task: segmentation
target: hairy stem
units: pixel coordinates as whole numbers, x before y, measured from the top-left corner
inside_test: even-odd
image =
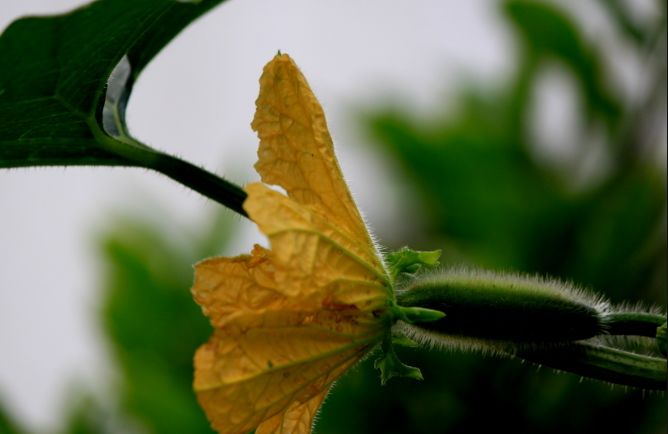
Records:
[[[152,163],[150,168],[161,173],[178,182],[223,205],[241,215],[248,218],[248,216],[242,205],[247,196],[246,192],[238,186],[216,175],[190,163],[175,157],[165,154],[159,154]]]
[[[629,335],[651,337],[656,337],[657,328],[666,321],[666,316],[642,312],[615,312],[610,314],[606,315],[606,324],[608,328],[607,332],[611,335]]]
[[[242,206],[247,196],[246,192],[240,187],[202,168],[173,156],[155,150],[127,135],[122,133],[115,137],[111,137],[101,130],[94,118],[89,118],[88,123],[98,143],[105,149],[127,160],[137,166],[151,169],[163,174],[185,186],[217,202],[243,216],[249,217]]]
[[[666,376],[667,364],[665,359],[647,356],[585,342],[577,342],[563,347],[526,350],[518,351],[515,356],[531,362],[590,378],[623,385],[655,390],[666,390]]]

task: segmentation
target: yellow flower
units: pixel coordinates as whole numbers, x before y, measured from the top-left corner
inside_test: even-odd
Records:
[[[332,383],[386,336],[391,325],[393,300],[390,279],[341,174],[322,109],[303,76],[289,56],[280,53],[264,67],[253,125],[260,139],[259,160],[255,166],[264,183],[282,186],[287,196],[259,183],[248,184],[244,209],[270,241],[271,250],[256,246],[250,255],[205,260],[197,265],[193,294],[215,329],[213,337],[196,352],[194,388],[199,400],[214,428],[220,433],[245,433],[257,427],[257,434],[280,433],[309,433],[316,413]]]

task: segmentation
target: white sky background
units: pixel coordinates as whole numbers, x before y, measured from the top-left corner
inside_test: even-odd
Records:
[[[498,3],[487,0],[335,1],[291,0],[278,1],[230,0],[185,30],[145,70],[135,88],[128,114],[131,132],[143,142],[224,175],[240,185],[258,178],[251,170],[258,142],[250,127],[262,67],[279,49],[293,56],[324,106],[345,174],[372,227],[389,234],[393,223],[412,214],[408,207],[398,205],[389,167],[378,161],[354,122],[353,109],[377,105],[389,99],[408,102],[410,109],[424,113],[457,91],[453,88],[467,72],[494,84],[511,70],[515,54],[510,33],[497,15]],[[193,226],[207,219],[218,206],[161,175],[135,169],[83,168],[30,168],[0,172],[0,398],[18,418],[36,429],[52,428],[60,419],[64,397],[73,383],[104,386],[110,370],[95,316],[100,290],[100,259],[96,252],[95,235],[111,226],[114,215],[148,213],[152,207],[160,207],[163,216]],[[0,0],[0,30],[20,15],[63,12],[83,3],[75,0]],[[242,253],[261,238],[253,226],[244,222],[242,234],[226,254]],[[559,130],[559,116],[569,104],[557,102],[547,103],[547,128]],[[632,90],[638,80],[632,69],[621,79]],[[593,15],[592,22],[604,22]]]

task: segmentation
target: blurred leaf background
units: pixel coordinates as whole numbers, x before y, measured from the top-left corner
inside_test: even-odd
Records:
[[[427,119],[417,117],[398,104],[363,110],[358,122],[368,132],[370,147],[392,160],[404,189],[405,201],[418,207],[422,224],[408,224],[379,239],[398,239],[414,248],[444,248],[443,265],[467,264],[486,268],[543,274],[574,281],[608,296],[614,303],[643,301],[666,309],[666,167],[655,159],[665,157],[666,66],[666,2],[659,2],[660,14],[643,21],[633,20],[621,0],[600,0],[599,6],[631,48],[646,57],[646,70],[651,84],[641,99],[629,100],[614,86],[598,47],[569,15],[551,3],[515,0],[500,3],[500,16],[512,30],[523,55],[512,76],[495,83],[462,82],[457,99],[446,111],[434,110]],[[219,252],[235,233],[235,220],[225,212],[212,218],[210,227],[193,229],[171,226],[163,220],[127,218],[100,239],[99,252],[105,267],[104,301],[100,309],[102,327],[117,371],[111,399],[85,390],[73,391],[59,433],[212,433],[191,391],[193,352],[208,336],[211,328],[189,295],[193,263]],[[397,380],[382,388],[369,360],[357,366],[337,383],[320,413],[316,433],[464,433],[487,432],[538,433],[661,433],[666,431],[666,395],[622,389],[510,360],[467,354],[419,350],[402,354],[408,363],[422,368],[426,381]],[[577,99],[577,127],[565,134],[547,138],[534,128],[536,92],[545,75],[558,70]],[[26,433],[21,424],[0,408],[0,433]],[[545,153],[542,139],[572,151],[566,157]],[[565,136],[576,143],[558,143]]]

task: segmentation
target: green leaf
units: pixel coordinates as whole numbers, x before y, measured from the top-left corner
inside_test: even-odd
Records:
[[[12,23],[0,37],[0,141],[0,167],[13,167],[43,165],[122,165],[145,166],[156,152],[123,136],[120,131],[104,129],[111,123],[104,121],[107,84],[112,72],[117,65],[127,68],[126,80],[110,85],[117,95],[110,95],[112,108],[116,107],[117,121],[124,125],[124,106],[135,81],[145,66],[171,39],[190,23],[223,0],[204,0],[196,4],[165,0],[142,0],[130,2],[123,0],[102,0],[60,16],[23,18]]]
[[[197,3],[173,0],[101,0],[67,14],[57,16],[23,18],[10,25],[0,37],[0,168],[51,165],[114,165],[143,167],[155,170],[245,216],[242,206],[246,194],[240,187],[185,161],[150,148],[131,137],[125,124],[125,108],[135,81],[145,66],[170,40],[191,22],[224,0],[202,0]]]

